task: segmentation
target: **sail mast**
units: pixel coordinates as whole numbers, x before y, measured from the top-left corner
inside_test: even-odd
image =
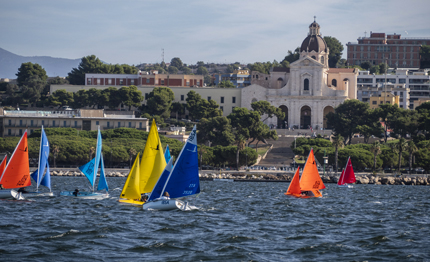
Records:
[[[95,183],[97,175],[98,163],[99,158],[98,154],[99,148],[99,140],[100,130],[100,126],[98,126],[97,139],[96,151],[95,160],[95,164],[93,178],[93,186],[92,191],[94,194]]]
[[[37,178],[36,185],[36,192],[38,192],[40,173],[40,166],[42,149],[43,143],[42,145],[43,141],[42,142],[43,138],[43,126],[42,124],[42,129],[40,139],[39,155],[38,166]]]

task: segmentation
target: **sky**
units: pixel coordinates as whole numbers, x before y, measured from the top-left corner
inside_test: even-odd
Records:
[[[263,0],[216,0],[125,0],[121,1],[115,0],[0,0],[0,48],[21,56],[48,56],[61,58],[78,59],[90,55],[95,55],[101,60],[107,63],[136,65],[142,63],[159,63],[164,60],[167,64],[173,57],[178,57],[186,64],[196,64],[199,60],[208,63],[244,63],[282,61],[289,51],[299,47],[308,34],[309,26],[314,20],[314,15],[321,28],[322,36],[336,37],[344,46],[343,58],[346,57],[346,42],[357,42],[358,37],[369,36],[369,32],[395,33],[407,37],[430,37],[430,0]]]

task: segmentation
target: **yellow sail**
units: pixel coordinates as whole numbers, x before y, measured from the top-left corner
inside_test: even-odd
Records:
[[[139,152],[131,169],[123,188],[122,192],[121,193],[119,201],[122,202],[136,202],[134,201],[141,202],[139,201],[141,197],[139,184],[140,180],[140,165],[139,163],[140,159],[140,154]]]
[[[140,193],[148,193],[152,191],[166,165],[165,159],[161,142],[159,137],[155,120],[153,120],[149,134],[146,143],[144,151],[142,155],[140,166]]]

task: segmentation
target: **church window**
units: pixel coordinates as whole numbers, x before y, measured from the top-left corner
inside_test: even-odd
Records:
[[[304,89],[305,91],[309,91],[309,79],[305,79],[304,82]]]
[[[332,81],[332,86],[337,87],[337,81],[338,80],[334,79]]]
[[[322,55],[320,60],[323,65],[324,63],[324,55],[323,57]]]
[[[315,56],[313,56],[311,57],[315,60],[317,60]]]

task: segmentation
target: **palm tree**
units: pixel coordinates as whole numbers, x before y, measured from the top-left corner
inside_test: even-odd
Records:
[[[134,156],[138,153],[137,152],[134,148],[130,148],[129,153],[129,166],[131,169],[131,164],[133,157]]]
[[[58,156],[59,150],[59,146],[57,145],[53,145],[53,149],[52,149],[54,160],[54,168],[56,168],[56,157]]]
[[[344,144],[344,140],[342,136],[339,134],[332,138],[332,144],[335,148],[335,171],[337,176],[338,166],[338,153],[339,147],[342,148]]]
[[[401,161],[402,157],[402,153],[407,147],[407,143],[405,139],[401,137],[398,142],[397,144],[397,148],[399,155],[398,171],[400,174]]]
[[[387,143],[388,147],[390,148],[391,152],[395,153],[393,154],[397,153],[397,144],[395,143]],[[392,159],[390,158],[389,164],[390,163],[391,165],[390,167],[392,171],[394,168],[393,169],[394,163],[394,155]]]
[[[417,151],[418,153],[418,149],[417,147],[413,141],[408,141],[407,144],[407,150],[409,154],[409,171],[413,170],[412,169],[412,162],[413,156]]]
[[[92,156],[95,151],[95,147],[90,147],[89,152],[89,160],[93,159],[92,158]]]
[[[375,141],[374,144],[373,142],[370,148],[370,151],[374,154],[374,158],[373,171],[377,170],[376,169],[376,162],[377,154],[378,156],[381,152],[381,149],[379,141]]]

